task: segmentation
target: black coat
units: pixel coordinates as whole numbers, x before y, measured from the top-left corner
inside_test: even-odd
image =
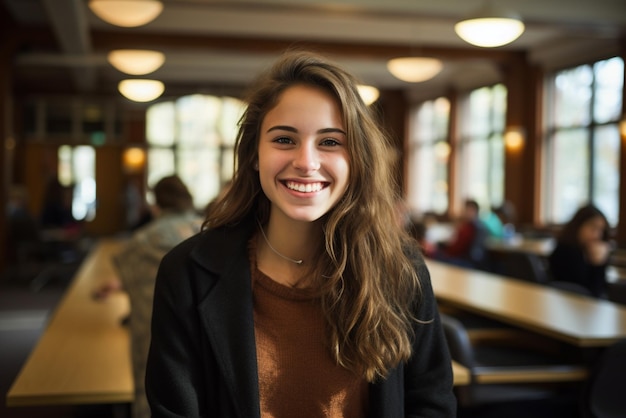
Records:
[[[146,375],[146,391],[154,417],[185,417],[256,418],[260,416],[251,280],[247,243],[254,229],[253,222],[243,222],[238,226],[206,231],[182,243],[165,256],[161,264],[156,282],[152,326],[152,339]],[[418,317],[435,321],[417,326],[413,358],[406,364],[398,366],[384,379],[370,386],[369,416],[385,418],[404,417],[455,417],[456,403],[452,390],[452,374],[450,358],[441,327],[427,269],[420,256],[416,262],[422,284],[423,296],[419,305]]]
[[[572,282],[582,286],[589,290],[593,296],[600,298],[606,296],[607,282],[606,273],[608,262],[601,265],[592,265],[587,261],[582,247],[574,245],[559,242],[548,258],[550,270],[553,279],[559,281]]]

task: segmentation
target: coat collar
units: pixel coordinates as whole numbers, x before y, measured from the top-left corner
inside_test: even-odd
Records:
[[[247,243],[253,231],[254,224],[248,220],[231,227],[224,227],[204,232],[205,236],[194,249],[191,254],[196,263],[209,272],[209,277],[199,276],[207,280],[197,284],[203,295],[199,301],[198,308],[201,323],[215,355],[217,362],[230,393],[233,404],[241,417],[260,417],[259,397],[253,313],[253,301],[250,268]]]

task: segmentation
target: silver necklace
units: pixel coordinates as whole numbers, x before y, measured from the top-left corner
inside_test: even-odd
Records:
[[[263,237],[265,241],[269,247],[276,255],[295,264],[300,265],[304,262],[301,258],[300,260],[293,259],[282,254],[273,247],[270,243],[266,235],[262,226],[261,227],[260,221],[257,220],[258,225]]]

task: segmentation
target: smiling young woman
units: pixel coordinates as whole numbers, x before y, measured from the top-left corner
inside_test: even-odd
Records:
[[[151,346],[146,383],[153,416],[284,417],[455,417],[451,364],[427,270],[416,244],[396,222],[397,189],[394,180],[394,153],[370,109],[360,99],[355,78],[323,57],[305,52],[288,52],[252,86],[236,143],[237,168],[230,188],[207,214],[203,232],[170,252],[163,260],[156,283]]]

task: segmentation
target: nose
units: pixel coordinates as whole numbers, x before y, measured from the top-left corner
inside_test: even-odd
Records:
[[[319,154],[317,150],[314,146],[307,144],[303,144],[297,149],[293,160],[293,164],[294,168],[304,172],[310,172],[318,170],[320,167],[320,163]]]

